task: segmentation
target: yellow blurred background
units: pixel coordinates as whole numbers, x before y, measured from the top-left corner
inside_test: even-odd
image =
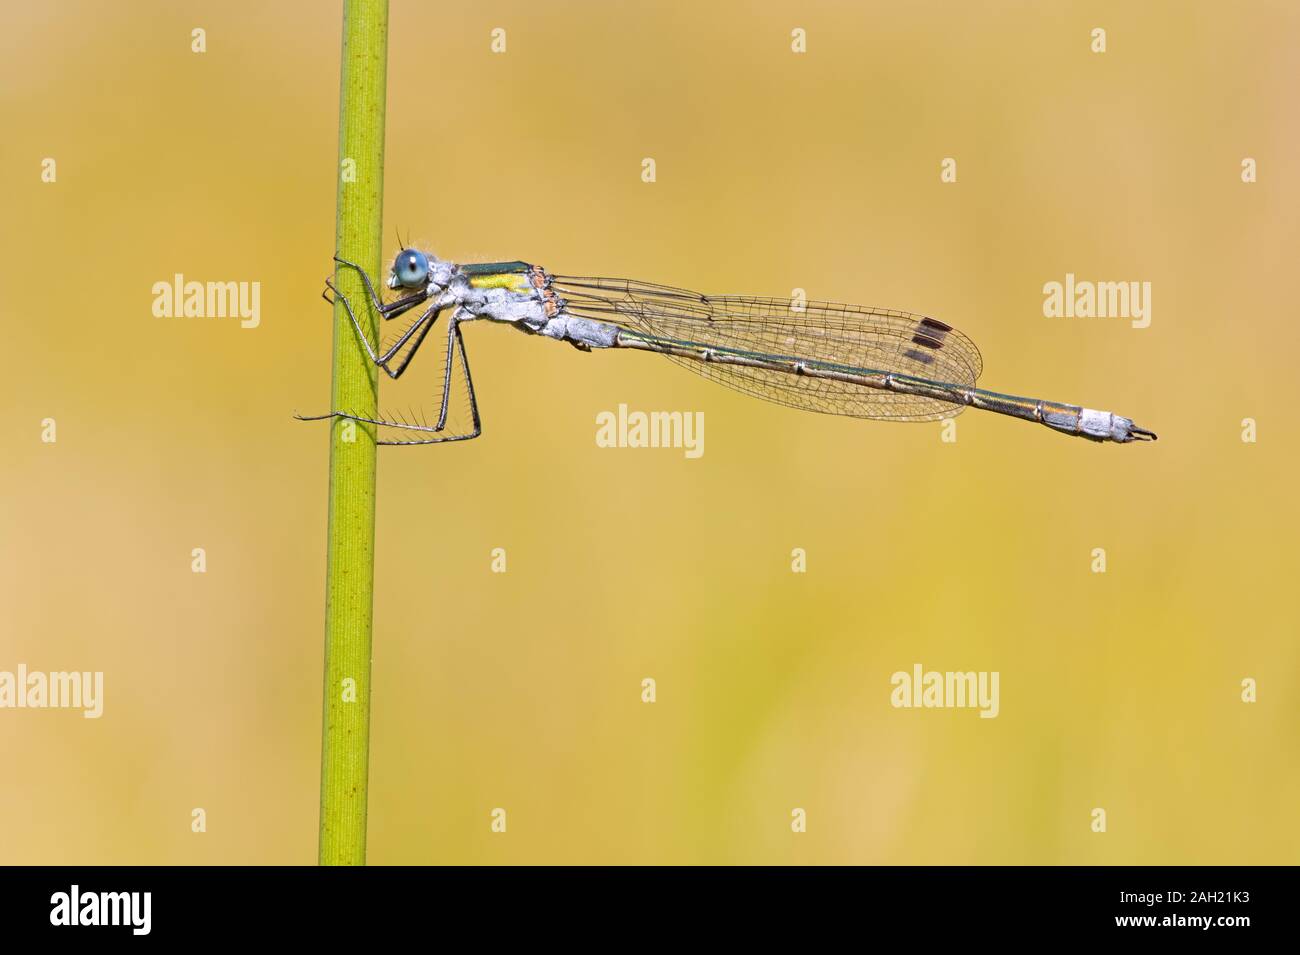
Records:
[[[369,854],[371,863],[1295,863],[1300,857],[1296,583],[1295,275],[1300,141],[1294,106],[1300,11],[1294,3],[395,3],[391,12],[385,227],[458,262],[522,258],[561,273],[630,276],[713,292],[808,296],[919,311],[955,324],[982,346],[985,387],[1117,411],[1160,433],[1157,445],[1099,446],[995,415],[967,412],[948,443],[938,423],[904,425],[803,414],[731,393],[649,354],[589,354],[485,324],[466,327],[486,433],[465,445],[380,450]],[[328,406],[331,311],[317,296],[333,264],[340,16],[337,3],[5,3],[0,14],[4,466],[0,471],[0,669],[104,671],[104,713],[0,709],[0,863],[314,863],[317,847],[328,429],[291,419]],[[890,707],[891,673],[925,668],[1000,672],[1000,715]],[[705,411],[706,454],[596,447],[595,415],[618,408]],[[1065,277],[1152,283],[1152,322],[1044,318],[1042,286]],[[151,287],[173,277],[261,283],[261,321],[154,318]],[[408,377],[435,394],[439,363],[425,353]],[[957,159],[957,183],[939,181],[944,157]],[[489,831],[495,807],[508,810],[507,833]],[[492,549],[505,548],[508,572],[491,573]],[[1242,442],[1242,419],[1258,420],[1258,442]],[[806,549],[807,573],[791,573],[792,549]],[[792,809],[807,811],[807,833],[791,832]],[[640,702],[644,678],[657,681],[657,703]],[[207,811],[207,833],[191,832],[193,808]],[[192,549],[206,550],[207,573],[191,572]],[[1257,160],[1258,182],[1242,183],[1244,158]]]

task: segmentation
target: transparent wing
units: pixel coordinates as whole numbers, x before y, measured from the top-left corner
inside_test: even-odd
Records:
[[[551,287],[564,300],[567,313],[613,324],[642,335],[708,347],[915,377],[973,387],[983,368],[979,350],[967,336],[943,322],[906,312],[843,304],[738,296],[705,296],[695,292],[626,279],[555,276]],[[964,407],[921,396],[896,394],[848,382],[734,365],[707,362],[669,355],[670,359],[695,373],[744,393],[798,409],[866,418],[919,421],[953,417]]]

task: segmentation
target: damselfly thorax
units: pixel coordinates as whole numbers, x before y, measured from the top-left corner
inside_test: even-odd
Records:
[[[969,406],[1039,423],[1066,434],[1119,443],[1155,439],[1155,434],[1112,412],[989,391],[974,387],[983,367],[979,350],[967,336],[943,321],[907,312],[843,304],[742,296],[709,296],[683,289],[634,280],[556,275],[523,261],[455,265],[416,249],[403,249],[395,259],[386,285],[407,294],[390,303],[381,302],[368,275],[357,265],[338,259],[340,266],[358,270],[377,314],[388,320],[420,308],[419,315],[383,353],[371,343],[347,298],[337,293],[368,356],[392,378],[400,377],[441,313],[451,311],[439,418],[433,424],[366,417],[342,410],[309,418],[345,417],[382,427],[379,444],[424,444],[469,439],[482,431],[460,325],[476,319],[507,323],[529,333],[566,342],[582,350],[621,348],[658,353],[698,374],[749,395],[803,410],[881,420],[926,421],[954,416]],[[459,356],[469,396],[474,427],[464,433],[444,434],[454,354]]]
[[[553,277],[541,267],[522,262],[470,264],[458,267],[448,287],[462,313],[462,320],[480,318],[513,324],[525,331],[567,342],[583,350],[615,347],[617,330],[615,326],[582,318],[571,313],[567,302],[553,288]]]

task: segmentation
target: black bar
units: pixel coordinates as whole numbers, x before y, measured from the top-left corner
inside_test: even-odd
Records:
[[[495,934],[507,923],[532,930],[535,945],[594,931],[597,921],[632,938],[647,932],[667,946],[692,922],[744,935],[781,931],[847,932],[845,939],[882,940],[902,932],[927,950],[935,938],[953,938],[986,947],[988,941],[1127,937],[1143,942],[1205,938],[1230,946],[1257,933],[1286,931],[1291,918],[1282,911],[1294,874],[1283,868],[841,868],[823,870],[739,868],[724,873],[679,869],[671,873],[569,870],[562,873],[508,870],[261,868],[9,868],[0,897],[0,920],[7,942],[39,936],[41,941],[128,942],[158,939],[167,944],[255,940],[303,943],[376,940],[395,930],[416,930],[474,945],[475,930]],[[79,921],[117,913],[119,925],[69,925],[75,884]]]

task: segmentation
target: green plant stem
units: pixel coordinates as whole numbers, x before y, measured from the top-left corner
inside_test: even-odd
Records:
[[[325,662],[319,863],[332,865],[365,864],[366,852],[376,467],[376,451],[373,428],[335,417],[331,427]],[[380,273],[387,56],[388,0],[344,0],[336,241],[337,254],[376,274]],[[332,408],[374,418],[377,405],[377,370],[366,358],[342,305],[336,305],[334,318]],[[337,287],[355,304],[369,301],[354,269],[336,269]],[[357,309],[373,333],[375,318],[369,307]]]

